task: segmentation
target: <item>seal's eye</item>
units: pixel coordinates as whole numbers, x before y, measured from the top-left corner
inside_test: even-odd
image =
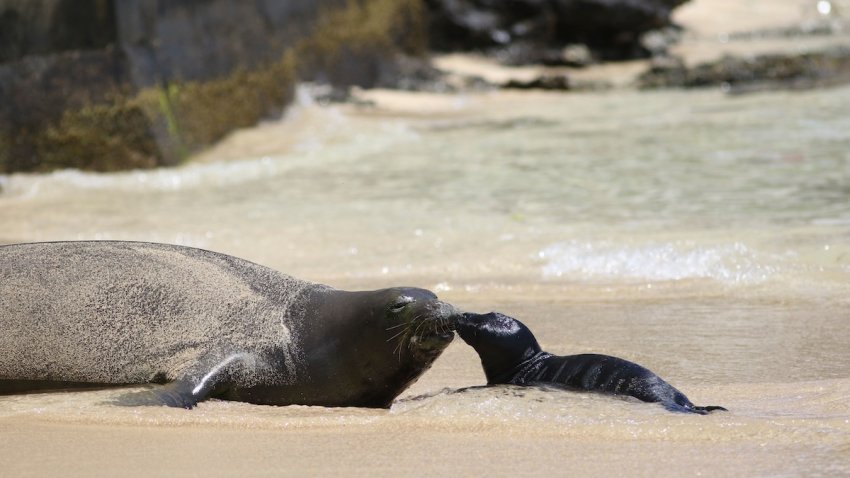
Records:
[[[390,308],[390,311],[397,313],[401,312],[406,306],[414,301],[413,297],[405,296],[401,296],[396,300]]]

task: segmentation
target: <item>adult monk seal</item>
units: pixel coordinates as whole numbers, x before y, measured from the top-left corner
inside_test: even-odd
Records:
[[[446,324],[456,319],[454,307],[439,301],[430,291],[414,288],[392,288],[373,291],[350,292],[302,281],[248,261],[218,253],[188,247],[135,242],[90,241],[23,244],[0,246],[0,394],[38,390],[153,383],[166,385],[127,398],[131,404],[152,402],[188,408],[210,396],[259,404],[385,407],[427,369],[455,335]]]
[[[549,384],[575,389],[632,396],[646,402],[657,402],[672,411],[706,414],[715,410],[727,410],[718,406],[696,406],[683,394],[651,371],[639,365],[616,357],[594,354],[586,354],[567,356],[557,356],[543,351],[530,330],[518,320],[499,313],[492,312],[487,314],[464,313],[454,325],[460,337],[478,352],[489,385],[496,384],[530,385]]]

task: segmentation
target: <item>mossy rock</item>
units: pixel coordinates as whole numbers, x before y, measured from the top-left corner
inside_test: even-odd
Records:
[[[174,81],[132,92],[123,92],[106,99],[76,107],[70,106],[45,124],[13,125],[8,134],[0,133],[0,170],[13,171],[23,170],[44,171],[60,168],[76,168],[99,171],[146,168],[177,164],[189,154],[213,143],[235,129],[252,126],[263,119],[279,113],[292,98],[297,80],[324,80],[339,86],[355,85],[372,86],[377,82],[383,67],[394,60],[398,53],[424,54],[427,43],[423,0],[349,0],[341,6],[320,11],[311,32],[285,50],[278,60],[248,70],[240,69],[218,78],[195,81]]]
[[[76,111],[67,111],[57,125],[48,127],[42,136],[38,139],[37,150],[41,159],[39,169],[44,170],[73,167],[83,169],[101,171],[109,171],[121,169],[150,168],[161,164],[161,154],[155,138],[152,133],[148,116],[138,105],[130,102],[120,102],[115,104],[95,105]]]

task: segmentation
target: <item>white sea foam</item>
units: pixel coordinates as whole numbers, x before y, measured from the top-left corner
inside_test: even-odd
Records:
[[[725,283],[759,283],[767,280],[779,272],[782,259],[769,255],[760,254],[741,243],[713,245],[699,245],[689,242],[673,242],[627,245],[610,242],[593,242],[571,241],[552,245],[540,251],[537,256],[546,263],[542,268],[544,277],[566,277],[608,279],[632,279],[666,281],[699,278],[706,278]]]
[[[265,178],[279,174],[283,167],[277,158],[263,157],[251,160],[205,164],[193,164],[185,167],[148,170],[136,170],[127,172],[106,174],[69,169],[39,175],[17,174],[0,177],[3,197],[28,198],[51,192],[59,192],[66,189],[138,191],[175,191],[209,185],[227,185]]]
[[[352,125],[349,117],[341,107],[322,105],[314,99],[316,95],[328,94],[324,89],[302,85],[296,89],[296,99],[280,120],[273,120],[255,128],[256,142],[276,141],[285,138],[276,148],[268,148],[275,153],[260,153],[241,158],[231,147],[225,152],[177,167],[107,173],[90,172],[73,169],[59,170],[44,174],[17,173],[6,175],[0,174],[0,199],[26,199],[48,195],[56,195],[83,190],[135,192],[170,192],[233,185],[279,177],[297,168],[308,166],[319,158],[323,167],[331,169],[342,163],[356,162],[358,158],[374,155],[395,144],[420,140],[419,134],[402,121],[393,120],[370,122],[366,119],[362,124]]]

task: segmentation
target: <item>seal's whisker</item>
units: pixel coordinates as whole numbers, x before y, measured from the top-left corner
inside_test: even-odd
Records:
[[[438,323],[438,324],[440,328],[440,332],[445,334],[449,331],[448,326],[448,322],[446,318],[445,317],[441,317]]]
[[[410,326],[413,327],[415,326],[414,334],[415,336],[418,332],[419,328],[423,322],[424,321],[420,320],[426,316],[424,314],[420,314],[413,317],[410,322]]]
[[[391,337],[386,340],[386,342],[388,342],[405,333],[407,329],[403,329]]]
[[[421,321],[421,322],[417,324],[413,335],[415,336],[419,336],[420,332],[425,326],[425,321]]]
[[[394,348],[393,353],[394,354],[398,351],[399,361],[401,360],[401,356],[402,346],[404,343],[408,335],[407,334],[411,329],[411,325],[409,322],[407,327],[401,331],[405,334],[399,339],[397,346]]]
[[[389,327],[385,329],[388,331],[392,329],[393,329],[407,325],[410,325],[407,323],[403,322]]]
[[[422,321],[418,324],[417,324],[413,334],[413,336],[418,336],[419,334],[420,329],[428,323],[426,321]],[[408,348],[412,348],[413,344],[412,340],[408,344]]]

